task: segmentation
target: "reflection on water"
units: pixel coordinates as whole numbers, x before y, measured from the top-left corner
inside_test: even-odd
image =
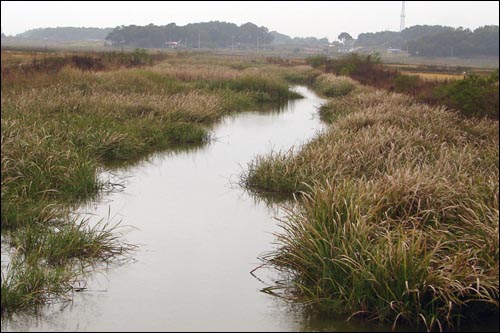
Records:
[[[275,248],[273,233],[280,231],[275,219],[284,213],[274,204],[257,200],[235,184],[248,163],[254,156],[268,152],[272,149],[287,149],[305,142],[323,128],[315,110],[323,101],[305,87],[296,87],[305,98],[290,102],[276,112],[244,112],[229,116],[213,127],[213,141],[195,148],[150,155],[146,159],[123,168],[105,172],[100,175],[116,186],[100,202],[83,205],[80,212],[89,214],[89,218],[99,220],[109,215],[111,220],[138,228],[127,233],[127,242],[139,245],[133,261],[96,267],[88,280],[87,291],[75,293],[74,302],[49,306],[38,317],[31,314],[2,319],[2,330],[85,331],[240,331],[375,330],[373,325],[355,326],[336,319],[313,319],[303,308],[262,292],[264,288],[272,286],[283,277],[268,267],[252,271],[260,265],[259,256]]]

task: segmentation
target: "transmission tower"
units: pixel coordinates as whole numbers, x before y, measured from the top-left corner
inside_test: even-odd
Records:
[[[407,1],[402,1],[402,9],[401,14],[400,27],[400,31],[404,30],[405,28],[405,2]]]

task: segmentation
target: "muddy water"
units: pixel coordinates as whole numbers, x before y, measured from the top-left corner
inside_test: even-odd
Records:
[[[318,118],[316,109],[323,101],[306,87],[295,87],[306,98],[288,103],[283,109],[270,112],[245,112],[226,118],[213,129],[215,140],[206,146],[174,153],[159,154],[130,168],[114,171],[114,175],[126,185],[123,191],[110,194],[98,203],[82,208],[83,212],[94,214],[94,220],[110,215],[112,221],[135,227],[126,234],[127,241],[140,246],[130,261],[96,269],[89,279],[86,292],[75,293],[74,302],[49,307],[39,316],[22,315],[2,320],[2,330],[83,331],[238,331],[365,330],[377,330],[374,326],[366,327],[346,324],[344,320],[312,318],[299,307],[262,292],[263,288],[273,285],[280,277],[271,269],[258,269],[253,277],[249,272],[260,264],[257,257],[275,248],[273,232],[279,231],[275,217],[281,214],[278,209],[254,198],[236,185],[239,176],[253,158],[272,149],[287,149],[305,142],[324,126]]]

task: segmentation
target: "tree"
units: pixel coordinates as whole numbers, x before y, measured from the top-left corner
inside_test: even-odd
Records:
[[[351,35],[350,34],[346,32],[343,32],[339,34],[338,39],[344,43],[345,45],[345,42],[353,39]]]
[[[197,46],[199,40],[201,46],[209,48],[224,47],[231,47],[235,43],[238,45],[245,45],[248,47],[254,47],[258,45],[264,45],[272,43],[273,37],[265,27],[259,27],[252,23],[247,23],[238,27],[236,24],[216,21],[195,23],[184,26],[177,26],[174,22],[164,26],[158,26],[151,24],[144,26],[137,26],[133,25],[127,26],[117,27],[108,35],[106,39],[118,44],[124,44],[142,48],[165,47],[165,42],[180,41],[185,45]]]

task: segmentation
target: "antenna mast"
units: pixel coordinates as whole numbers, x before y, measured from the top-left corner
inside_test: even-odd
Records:
[[[402,9],[401,14],[400,27],[400,31],[404,30],[405,28],[405,2],[407,1],[402,1]]]

